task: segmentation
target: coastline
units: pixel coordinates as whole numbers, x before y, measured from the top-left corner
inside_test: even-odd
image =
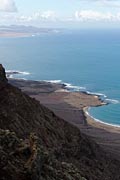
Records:
[[[88,113],[90,107],[87,107],[87,106],[83,108],[83,111],[86,117],[86,119],[88,123],[88,124],[93,125],[96,127],[98,127],[109,130],[111,129],[118,130],[118,133],[120,133],[119,130],[120,132],[120,126],[118,125],[116,125],[104,122],[104,121],[97,119],[90,115],[89,112]],[[104,103],[103,105],[105,105]]]
[[[85,115],[86,116],[94,120],[95,121],[105,125],[115,127],[120,128],[120,125],[113,124],[107,123],[101,120],[95,118],[91,115],[89,114],[88,109],[92,107],[96,107],[105,105],[109,105],[109,103],[101,99],[101,95],[105,96],[104,94],[94,93],[87,91],[84,90],[78,91],[71,90],[73,91],[70,90],[78,87],[77,86],[73,86],[68,83],[62,83],[62,81],[60,80],[49,80],[51,81],[43,80],[39,80],[41,81],[35,80],[29,80],[22,78],[23,79],[17,78],[13,78],[13,75],[16,74],[20,74],[29,75],[29,73],[28,72],[12,71],[7,71],[8,78],[11,83],[16,86],[23,89],[23,91],[25,91],[25,87],[27,83],[27,86],[31,86],[32,83],[38,85],[38,84],[40,85],[39,89],[41,89],[42,86],[46,86],[43,91],[43,93],[50,92],[55,92],[55,93],[59,92],[63,92],[72,93],[72,92],[79,93],[84,95],[88,95],[96,99],[98,99],[99,103],[94,104],[96,105],[91,104],[88,106],[83,107],[83,111]],[[46,89],[47,87],[51,87],[51,91],[49,88],[47,89]],[[84,88],[83,86],[82,88]],[[30,89],[29,90],[30,92]]]
[[[25,93],[39,101],[42,104],[50,109],[57,115],[68,122],[73,124],[78,127],[81,131],[81,132],[86,134],[90,136],[100,145],[108,151],[111,152],[118,158],[120,150],[120,127],[115,127],[111,125],[106,124],[103,122],[97,121],[93,118],[87,113],[88,107],[105,105],[107,103],[105,103],[101,100],[99,94],[98,96],[94,94],[89,94],[85,92],[75,92],[71,91],[71,92],[67,89],[66,85],[59,82],[57,83],[53,82],[28,80],[18,79],[9,79],[9,82],[13,85],[18,87]]]
[[[15,32],[11,33],[5,32],[7,33],[0,33],[0,38],[15,38],[28,37],[32,36],[32,33],[21,33],[17,32],[19,33]]]
[[[87,117],[85,118],[89,118],[94,120],[94,121],[107,126],[108,127],[113,126],[111,127],[120,128],[120,125],[107,123],[101,120],[95,118],[88,113],[90,112],[88,112],[90,107],[87,107],[87,106],[83,108],[83,110],[84,112]],[[103,103],[100,105],[108,105],[104,103]],[[97,106],[96,105],[96,107],[97,107]]]
[[[101,120],[95,118],[91,115],[89,114],[88,109],[92,107],[96,107],[105,105],[109,105],[109,103],[101,99],[101,94],[97,93],[93,93],[88,91],[84,91],[82,90],[78,92],[79,91],[69,90],[71,89],[75,89],[73,88],[78,86],[73,86],[67,83],[62,83],[61,80],[50,80],[52,81],[43,80],[37,81],[39,80],[28,80],[23,78],[21,79],[17,78],[13,78],[13,76],[11,75],[18,74],[22,74],[29,75],[29,73],[27,72],[23,72],[13,71],[11,72],[7,71],[9,82],[18,87],[24,91],[30,91],[30,89],[29,90],[25,88],[25,86],[30,88],[31,85],[32,84],[41,85],[38,87],[40,91],[40,93],[43,92],[41,93],[53,92],[58,93],[62,92],[71,93],[77,93],[90,96],[99,101],[99,103],[97,102],[96,104],[92,104],[84,106],[84,104],[82,109],[87,119],[88,118],[93,119],[94,121],[99,123],[102,124],[106,125],[107,127],[111,126],[116,128],[120,128],[120,125],[113,124],[107,123]],[[43,88],[45,89],[42,89],[42,85],[43,86],[47,86]],[[42,91],[40,89],[44,90]],[[35,93],[35,88],[34,91]],[[48,90],[47,88],[48,86]],[[82,88],[84,88],[83,86]],[[50,89],[51,87],[51,91]],[[104,94],[103,96],[105,96]]]

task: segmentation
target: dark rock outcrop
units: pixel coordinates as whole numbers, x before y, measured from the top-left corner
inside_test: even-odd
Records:
[[[8,81],[6,77],[5,70],[2,65],[1,63],[0,66],[0,89],[6,86],[7,82]]]
[[[11,132],[8,130],[0,130],[0,174],[1,180],[5,179],[8,180],[28,180],[26,179],[33,180],[50,180],[55,179],[59,180],[63,179],[70,180],[68,179],[75,180],[73,179],[80,180],[85,180],[85,178],[81,177],[79,169],[78,169],[71,163],[63,162],[59,161],[47,151],[44,147],[45,146],[39,146],[39,144],[36,140],[36,136],[32,134],[30,135],[29,139],[27,139],[23,140],[18,138],[15,133]]]
[[[120,180],[120,173],[118,170],[120,167],[120,162],[115,160],[106,153],[93,141],[88,137],[83,134],[75,127],[66,122],[58,117],[51,111],[45,107],[35,100],[24,94],[18,89],[7,83],[7,80],[5,80],[5,87],[0,89],[0,156],[0,179],[3,180],[52,180],[101,180]]]

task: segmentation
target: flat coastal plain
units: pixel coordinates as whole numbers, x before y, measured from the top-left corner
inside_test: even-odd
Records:
[[[99,98],[98,96],[89,95],[85,93],[79,92],[70,92],[66,89],[64,84],[58,84],[42,81],[20,80],[13,79],[9,79],[9,83],[20,88],[23,92],[34,98],[40,102],[42,104],[50,109],[57,115],[70,123],[71,123],[78,127],[81,131],[82,132],[90,136],[101,146],[108,152],[113,154],[115,158],[120,159],[120,127],[117,127],[109,125],[96,121],[92,118],[86,113],[88,108],[88,107],[105,105]]]

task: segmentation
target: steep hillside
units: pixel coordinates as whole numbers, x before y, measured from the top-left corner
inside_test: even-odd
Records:
[[[113,159],[108,155],[93,141],[88,137],[83,134],[75,127],[66,122],[58,117],[51,111],[45,107],[35,100],[24,94],[18,89],[7,83],[7,81],[3,67],[0,64],[0,129],[0,179],[3,180],[30,180],[63,180],[61,179],[70,180],[78,180],[82,179],[91,180],[120,180],[120,173],[118,170],[120,167],[120,162]]]

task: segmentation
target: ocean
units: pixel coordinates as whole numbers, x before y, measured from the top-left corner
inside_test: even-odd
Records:
[[[95,107],[89,108],[89,114],[97,120],[116,126],[120,126],[120,60],[120,30],[114,29],[101,29],[87,30],[81,29],[83,30],[67,30],[57,33],[42,34],[38,36],[27,37],[19,38],[0,38],[0,61],[9,72],[15,71],[20,72],[19,75],[13,76],[16,78],[21,78],[37,80],[44,80],[57,82],[62,83],[67,83],[68,88],[72,91],[87,91],[88,93],[100,95],[101,99],[110,104],[99,107]]]

